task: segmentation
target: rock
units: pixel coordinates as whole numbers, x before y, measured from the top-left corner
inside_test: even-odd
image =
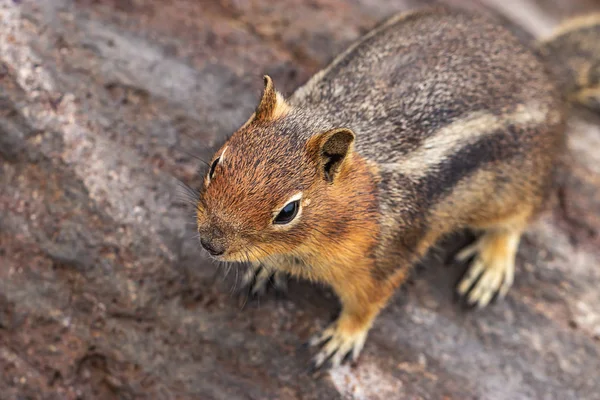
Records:
[[[197,169],[218,142],[244,122],[255,106],[262,87],[262,73],[269,73],[287,95],[383,17],[428,2],[373,0],[266,1],[205,0],[17,1],[0,1],[0,372],[2,398],[156,398],[258,399],[381,398],[600,399],[600,291],[600,166],[597,153],[600,119],[579,110],[571,121],[566,167],[553,207],[528,232],[519,252],[516,283],[506,300],[484,311],[466,311],[453,301],[453,286],[462,271],[432,259],[392,301],[376,322],[358,366],[339,369],[318,380],[305,373],[309,356],[297,348],[318,325],[324,325],[337,306],[330,291],[293,281],[287,299],[266,298],[242,311],[231,291],[240,279],[236,268],[227,274],[204,258],[194,237],[193,220],[177,181],[193,186],[198,183]],[[563,0],[552,2],[486,0],[485,6],[502,14],[523,36],[549,33],[561,16],[600,9],[590,0]],[[481,3],[454,0],[450,2],[482,9]]]

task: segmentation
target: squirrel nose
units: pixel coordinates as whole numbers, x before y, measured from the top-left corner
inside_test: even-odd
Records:
[[[225,251],[225,249],[223,245],[215,244],[217,243],[212,243],[203,239],[200,240],[202,247],[206,250],[213,256],[217,256],[222,255]]]

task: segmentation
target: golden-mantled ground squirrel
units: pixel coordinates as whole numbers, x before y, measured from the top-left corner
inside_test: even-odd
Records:
[[[342,312],[336,321],[309,342],[320,347],[314,359],[315,366],[338,365],[346,358],[357,359],[371,325],[396,288],[404,282],[412,267],[441,236],[465,227],[483,231],[480,239],[457,254],[459,260],[473,259],[457,290],[470,304],[485,307],[495,295],[504,296],[513,282],[516,253],[522,233],[544,205],[552,186],[554,165],[563,146],[568,99],[575,100],[595,109],[600,103],[600,42],[599,15],[570,21],[550,39],[533,45],[522,44],[509,30],[488,17],[441,6],[397,15],[370,31],[286,100],[274,88],[272,80],[266,76],[263,97],[250,119],[216,152],[209,165],[197,203],[197,226],[203,247],[217,260],[246,262],[253,265],[245,279],[258,292],[273,275],[278,283],[282,273],[330,284],[342,302]]]

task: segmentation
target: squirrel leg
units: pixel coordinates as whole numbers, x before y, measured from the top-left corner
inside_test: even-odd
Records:
[[[242,289],[247,289],[249,297],[257,297],[265,294],[269,285],[273,286],[277,293],[285,293],[287,290],[287,277],[285,272],[257,262],[253,262],[248,268],[243,275],[241,285]]]
[[[342,311],[338,318],[323,331],[311,337],[307,345],[321,347],[313,359],[313,369],[336,367],[348,360],[356,361],[363,347],[372,324],[379,312],[385,305],[397,286],[403,281],[406,275],[406,271],[400,271],[387,282],[378,282],[371,278],[364,277],[357,279],[340,280],[344,286],[334,287],[342,303]]]
[[[515,270],[515,259],[520,240],[530,213],[523,213],[486,228],[482,236],[476,242],[459,252],[455,257],[457,261],[463,262],[473,257],[471,264],[457,287],[458,294],[464,297],[469,305],[475,305],[479,308],[486,307],[496,294],[499,298],[504,297],[513,283]]]
[[[331,366],[335,367],[341,364],[349,357],[353,360],[356,360],[363,347],[374,316],[363,315],[364,311],[356,310],[350,310],[348,306],[344,305],[342,312],[336,321],[331,324],[322,332],[312,337],[309,341],[310,346],[322,345],[321,349],[313,359],[313,364],[316,369],[324,366],[325,362],[330,361]]]
[[[595,86],[583,88],[578,91],[571,96],[571,100],[580,104],[592,111],[596,112],[596,113],[600,112],[600,86]]]

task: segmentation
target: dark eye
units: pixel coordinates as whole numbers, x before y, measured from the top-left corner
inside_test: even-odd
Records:
[[[212,164],[209,171],[209,179],[212,179],[214,174],[215,169],[220,159],[220,157],[219,157],[215,159]]]
[[[299,208],[299,200],[297,200],[289,203],[285,206],[283,208],[279,213],[274,220],[274,224],[287,224],[291,222],[296,216],[298,212]]]

